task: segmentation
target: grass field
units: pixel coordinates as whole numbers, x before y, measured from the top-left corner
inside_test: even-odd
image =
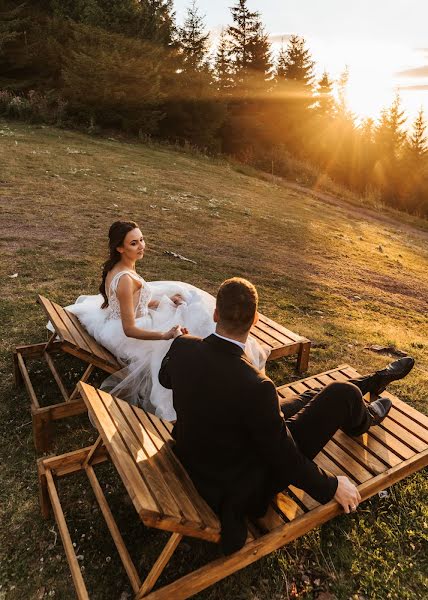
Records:
[[[363,372],[386,365],[389,359],[364,349],[370,344],[392,345],[415,356],[418,365],[407,379],[391,386],[391,390],[422,412],[428,413],[428,232],[408,216],[404,221],[350,205],[335,206],[303,192],[241,173],[232,165],[159,147],[92,137],[51,128],[0,121],[0,238],[1,242],[0,367],[0,474],[0,600],[32,600],[51,597],[67,600],[75,597],[63,549],[54,522],[40,518],[29,406],[25,391],[13,388],[11,352],[16,345],[45,340],[45,318],[35,300],[38,292],[66,305],[81,293],[97,293],[109,224],[117,218],[132,218],[141,224],[148,248],[139,272],[148,280],[163,279],[185,280],[213,292],[224,278],[234,275],[246,276],[258,286],[262,312],[314,341],[308,373],[313,374],[346,362]],[[393,487],[387,498],[368,501],[354,515],[341,517],[197,596],[202,600],[321,599],[418,599],[428,598],[428,486],[426,470]],[[78,476],[60,483],[70,529],[92,599],[112,600],[131,598],[130,587],[88,484]],[[106,482],[109,501],[141,573],[148,572],[167,536],[139,524],[112,468],[103,465],[101,480]],[[161,581],[167,582],[218,555],[215,547],[190,540],[181,545]],[[94,432],[84,417],[61,424],[57,452],[69,450],[94,440]],[[268,373],[278,384],[294,378],[293,363],[283,360],[269,366]],[[56,393],[41,365],[33,373],[46,401]],[[71,380],[80,373],[77,363],[64,359]],[[176,252],[196,262],[183,262],[164,252]]]

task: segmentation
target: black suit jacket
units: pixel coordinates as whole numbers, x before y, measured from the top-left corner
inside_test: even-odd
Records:
[[[291,484],[304,490],[321,503],[329,501],[336,491],[337,479],[319,468],[299,451],[281,415],[276,389],[272,381],[257,370],[249,361],[239,346],[211,334],[206,340],[185,335],[176,339],[163,360],[158,379],[165,388],[173,389],[173,400],[177,418],[173,433],[176,454],[188,471],[200,493],[220,516],[222,523],[222,537],[228,539],[226,551],[244,542],[245,538],[238,543],[229,529],[231,511],[238,519],[244,515],[262,516],[273,495]]]

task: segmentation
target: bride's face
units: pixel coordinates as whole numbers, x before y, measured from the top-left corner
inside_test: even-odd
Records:
[[[122,254],[122,256],[132,261],[136,261],[144,257],[144,253],[145,247],[145,243],[142,232],[137,228],[128,232],[124,239],[122,246],[120,246],[116,249]]]

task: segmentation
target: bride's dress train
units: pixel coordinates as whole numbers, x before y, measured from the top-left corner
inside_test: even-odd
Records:
[[[126,273],[142,283],[136,311],[136,325],[145,330],[166,331],[177,324],[187,328],[191,336],[206,337],[214,332],[215,328],[213,317],[215,298],[203,290],[184,282],[164,281],[147,282],[141,277],[132,271],[121,271],[113,277],[109,291],[109,306],[105,309],[100,308],[104,300],[101,294],[93,296],[80,296],[74,305],[68,306],[68,310],[77,316],[90,335],[106,348],[123,364],[124,368],[106,379],[101,387],[116,396],[133,404],[140,404],[147,410],[162,418],[172,421],[176,419],[172,398],[172,391],[162,387],[157,379],[161,363],[173,340],[141,340],[128,337],[124,334],[116,291],[120,277]],[[268,348],[262,346],[250,335],[245,348],[246,355],[257,368],[264,369],[269,352]],[[177,306],[169,297],[179,293],[185,301]],[[151,299],[160,302],[155,310],[148,306]]]

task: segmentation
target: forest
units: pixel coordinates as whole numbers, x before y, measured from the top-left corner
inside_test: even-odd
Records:
[[[357,119],[347,105],[346,90],[349,74],[346,67],[337,81],[327,71],[317,77],[316,62],[305,40],[297,33],[284,39],[278,50],[273,48],[259,12],[250,10],[247,0],[235,0],[230,9],[230,18],[214,45],[197,2],[190,3],[183,23],[177,23],[172,0],[0,0],[0,116],[84,130],[94,134],[113,130],[139,137],[142,142],[153,140],[193,147],[205,153],[225,155],[274,175],[292,179],[306,169],[316,174],[314,186],[326,176],[362,197],[371,197],[383,204],[422,216],[428,216],[428,159],[425,117],[422,108],[410,128],[398,94],[377,118]]]

